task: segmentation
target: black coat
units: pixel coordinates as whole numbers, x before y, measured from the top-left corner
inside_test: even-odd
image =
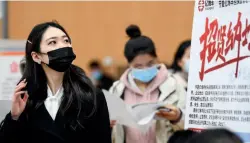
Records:
[[[111,135],[110,122],[109,117],[108,110],[105,98],[102,92],[98,92],[97,97],[97,107],[96,112],[93,116],[88,119],[82,119],[83,128],[74,127],[65,125],[65,121],[68,117],[63,116],[58,112],[55,120],[53,120],[46,109],[44,103],[28,118],[26,118],[21,115],[18,121],[12,120],[10,112],[6,117],[1,128],[0,135],[0,143],[22,143],[20,142],[27,143],[111,143]]]
[[[104,74],[103,74],[101,78],[98,80],[98,85],[96,86],[100,89],[102,89],[109,90],[112,85],[113,85],[114,81],[114,79],[108,75]]]

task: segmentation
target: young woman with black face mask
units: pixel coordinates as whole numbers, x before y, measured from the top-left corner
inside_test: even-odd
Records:
[[[73,51],[70,38],[64,28],[57,23],[53,22],[47,22],[35,26],[28,37],[26,45],[26,64],[23,76],[22,78],[16,87],[13,97],[11,111],[6,117],[1,124],[0,133],[0,143],[7,143],[27,142],[36,143],[89,143],[91,142],[96,143],[100,142],[105,143],[111,143],[111,134],[109,116],[105,98],[102,92],[97,90],[86,76],[82,69],[72,64],[72,63],[76,56]]]

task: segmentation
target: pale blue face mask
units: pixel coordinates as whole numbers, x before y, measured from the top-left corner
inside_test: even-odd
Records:
[[[133,68],[131,71],[131,73],[134,79],[138,80],[142,82],[147,83],[154,79],[158,72],[158,66],[152,66],[152,67],[145,69],[137,69]]]
[[[92,72],[92,76],[95,80],[99,80],[102,76],[102,73],[100,71],[96,70],[97,71]]]
[[[184,65],[184,71],[187,73],[189,73],[190,61],[191,60],[186,60],[186,61]]]

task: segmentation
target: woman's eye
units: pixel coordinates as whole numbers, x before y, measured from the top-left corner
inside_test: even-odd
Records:
[[[148,66],[149,67],[151,67],[155,65],[153,63],[149,63]]]
[[[53,45],[56,44],[56,41],[53,41],[49,42],[49,45]]]
[[[63,40],[67,43],[69,43],[69,39],[67,39]]]

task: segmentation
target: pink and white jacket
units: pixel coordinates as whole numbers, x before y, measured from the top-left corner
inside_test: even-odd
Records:
[[[184,128],[185,105],[186,97],[186,92],[185,90],[172,75],[168,74],[167,70],[165,65],[161,65],[161,66],[157,75],[151,82],[148,86],[146,90],[143,92],[137,87],[130,72],[132,70],[128,69],[121,77],[120,80],[115,82],[109,91],[113,94],[121,97],[123,94],[125,103],[130,104],[134,104],[146,102],[155,102],[159,101],[168,104],[172,104],[178,107],[182,110],[182,117],[180,121],[176,124],[172,124],[167,120],[157,120],[146,134],[141,133],[136,129],[131,128],[122,126],[118,124],[114,126],[112,135],[114,143],[122,143],[126,140],[127,143],[166,143],[169,137],[175,130],[179,130]]]

